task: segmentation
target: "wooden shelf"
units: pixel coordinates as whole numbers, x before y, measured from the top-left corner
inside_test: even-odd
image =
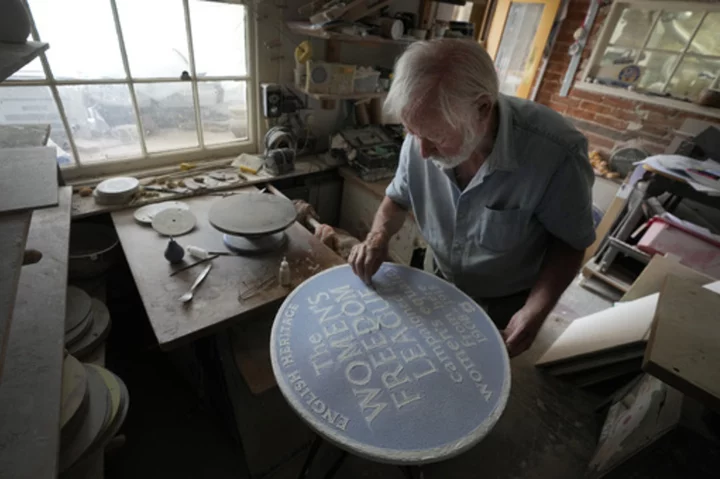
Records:
[[[24,44],[18,44],[0,43],[0,81],[4,81],[14,73],[30,62],[49,47],[48,43],[33,42],[31,41]]]
[[[338,94],[312,93],[301,90],[300,91],[304,94],[318,100],[360,100],[365,99],[380,98],[385,96],[388,92],[362,93]]]
[[[306,22],[287,22],[288,28],[294,33],[329,40],[336,40],[346,42],[353,42],[371,44],[384,44],[407,45],[417,40],[413,38],[404,38],[397,40],[390,39],[374,35],[360,36],[347,34],[324,30]]]

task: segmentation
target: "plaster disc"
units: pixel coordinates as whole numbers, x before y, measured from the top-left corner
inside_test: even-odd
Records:
[[[86,319],[90,312],[91,308],[91,299],[89,295],[81,289],[73,286],[68,286],[67,290],[66,303],[65,330],[67,332],[74,329],[81,324],[82,321]]]
[[[111,197],[124,197],[132,194],[139,189],[139,182],[136,178],[130,177],[114,177],[99,183],[95,189],[100,196]]]
[[[89,394],[87,412],[82,423],[75,434],[65,442],[61,443],[59,458],[59,472],[63,472],[79,460],[83,454],[87,451],[100,434],[108,419],[111,409],[111,395],[102,377],[95,371],[86,367],[88,382]]]
[[[195,227],[196,219],[192,212],[188,210],[176,208],[170,208],[159,212],[152,218],[152,227],[160,234],[166,236],[179,236],[189,232]]]
[[[146,205],[136,209],[133,216],[137,222],[144,224],[151,225],[155,215],[160,212],[170,208],[189,210],[189,205],[186,203],[178,201],[168,201],[164,202]]]
[[[236,253],[245,254],[258,254],[266,252],[278,250],[286,243],[287,239],[285,232],[280,232],[275,234],[257,237],[248,237],[228,235],[228,234],[223,235],[224,243],[229,250]]]
[[[276,195],[257,193],[244,193],[220,199],[213,204],[208,215],[210,224],[221,232],[231,235],[246,236],[262,236],[277,233],[286,229],[296,220],[297,214],[294,206],[290,200]]]
[[[92,364],[88,364],[87,367],[92,369],[101,376],[110,393],[112,405],[108,421],[101,432],[101,436],[106,431],[108,426],[113,422],[117,415],[121,404],[121,392],[119,383],[115,375],[105,368]]]
[[[77,414],[84,399],[88,388],[88,383],[86,369],[76,358],[71,355],[67,355],[64,360],[63,364],[62,387],[62,398],[61,405],[60,426],[61,430],[65,427],[72,418]]]
[[[93,351],[106,339],[109,334],[111,326],[111,320],[109,311],[105,304],[93,297],[92,302],[93,317],[92,326],[89,332],[81,337],[75,343],[68,344],[68,348],[71,353],[76,356],[82,358]]]
[[[79,325],[69,331],[65,332],[65,344],[66,348],[70,348],[70,346],[77,342],[85,336],[88,331],[92,328],[94,320],[94,313],[91,308],[90,312],[87,316]]]
[[[373,277],[371,288],[355,275],[349,265],[338,266],[314,275],[293,290],[278,310],[272,328],[270,346],[272,367],[279,389],[293,410],[322,437],[353,454],[380,462],[403,465],[417,465],[445,460],[470,449],[488,434],[502,415],[510,392],[511,376],[509,356],[501,334],[481,307],[458,288],[432,274],[402,265],[384,263]]]

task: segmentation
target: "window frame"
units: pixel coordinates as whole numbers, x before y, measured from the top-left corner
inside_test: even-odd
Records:
[[[594,83],[590,73],[599,63],[610,42],[611,37],[621,17],[624,8],[631,6],[637,8],[644,8],[667,11],[701,11],[705,13],[704,19],[708,12],[720,12],[720,3],[684,2],[660,0],[615,0],[612,5],[593,47],[592,53],[583,69],[579,79],[575,82],[574,87],[580,90],[654,104],[662,106],[713,117],[720,118],[720,109],[698,105],[694,103],[667,96],[654,95],[635,90]],[[672,72],[665,87],[669,84],[683,60],[688,52],[690,42],[681,52],[675,52],[678,56]],[[649,30],[639,51],[638,55],[648,50],[647,46],[655,25],[654,23]],[[712,88],[720,87],[720,69],[713,83]],[[693,38],[702,24],[702,19],[693,33]],[[648,51],[664,51],[659,49],[651,49]]]
[[[51,93],[61,121],[67,134],[73,161],[70,165],[62,165],[61,170],[65,179],[69,181],[78,180],[134,171],[155,170],[182,162],[208,160],[256,152],[257,148],[260,123],[257,105],[258,70],[256,44],[256,20],[252,7],[239,2],[223,0],[209,0],[219,3],[242,5],[245,10],[245,36],[247,71],[245,75],[222,76],[205,76],[198,80],[196,73],[189,0],[182,0],[185,19],[186,39],[188,43],[188,59],[190,66],[190,80],[183,80],[177,77],[132,78],[116,0],[100,0],[110,2],[125,78],[117,79],[75,79],[61,80],[55,79],[45,52],[39,58],[46,78],[34,80],[6,79],[1,87],[47,87]],[[71,132],[69,121],[57,87],[70,85],[122,85],[128,88],[137,131],[142,155],[124,158],[84,162],[80,159],[74,137]],[[154,83],[186,83],[191,82],[198,146],[162,152],[148,152],[141,114],[134,85]],[[197,84],[217,81],[245,81],[248,124],[248,139],[218,145],[206,145],[204,140]],[[34,41],[42,42],[27,0],[23,0],[31,23],[31,36]]]

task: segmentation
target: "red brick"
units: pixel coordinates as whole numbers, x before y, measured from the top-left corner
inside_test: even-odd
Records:
[[[635,102],[632,100],[610,96],[606,96],[603,100],[603,104],[623,109],[635,109]]]
[[[616,109],[613,114],[615,117],[632,122],[639,122],[642,120],[642,116],[637,113],[634,109]]]
[[[641,102],[640,107],[641,111],[645,110],[651,112],[656,112],[666,116],[674,115],[678,111],[672,108]]]
[[[643,124],[641,131],[644,133],[646,133],[660,137],[665,137],[672,129],[666,125]]]
[[[549,61],[546,71],[546,74],[551,72],[553,73],[557,73],[564,76],[564,75],[567,70],[568,63],[563,63],[555,61]]]
[[[568,115],[574,118],[592,121],[595,119],[595,114],[586,110],[581,109],[577,108],[569,108],[566,113]]]
[[[567,105],[571,107],[579,107],[582,100],[569,96],[562,97],[558,93],[554,93],[551,98],[553,101]]]
[[[608,114],[612,113],[614,109],[610,106],[606,106],[600,103],[596,103],[591,101],[584,100],[580,102],[579,108],[596,113],[604,114]]]
[[[545,75],[544,76],[543,81],[554,81],[561,82],[563,76],[562,74],[558,72],[554,72],[546,71]]]
[[[570,92],[572,97],[577,98],[588,100],[596,102],[602,102],[603,96],[598,94],[593,93],[580,90],[576,88],[572,88]]]
[[[564,114],[567,112],[568,106],[557,102],[551,101],[550,101],[547,105],[553,109],[554,110],[562,114]]]
[[[599,114],[595,115],[595,122],[603,126],[616,130],[621,131],[625,131],[628,126],[628,122],[624,120],[618,118],[614,116]]]
[[[612,149],[615,145],[615,141],[609,138],[603,136],[588,132],[582,131],[588,140],[591,149],[595,148],[602,149]]]

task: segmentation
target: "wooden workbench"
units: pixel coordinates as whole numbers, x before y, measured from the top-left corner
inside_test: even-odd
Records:
[[[150,322],[161,348],[167,350],[228,326],[233,322],[248,318],[262,308],[277,307],[290,290],[279,287],[276,281],[249,299],[240,300],[238,296],[270,277],[277,277],[280,261],[284,255],[290,264],[293,284],[297,285],[317,272],[332,266],[344,263],[342,259],[296,222],[286,232],[289,241],[281,251],[255,256],[222,256],[213,260],[213,267],[191,302],[184,304],[177,299],[186,291],[203,268],[198,266],[169,277],[173,269],[162,255],[169,239],[159,235],[150,227],[138,224],[133,217],[133,209],[111,213],[123,249]],[[221,234],[209,224],[207,217],[211,205],[222,198],[214,196],[204,196],[184,200],[198,219],[194,231],[175,239],[183,246],[195,245],[210,251],[226,251]],[[233,191],[240,194],[258,191],[252,187],[244,187]],[[193,262],[194,258],[186,257],[185,262]]]

